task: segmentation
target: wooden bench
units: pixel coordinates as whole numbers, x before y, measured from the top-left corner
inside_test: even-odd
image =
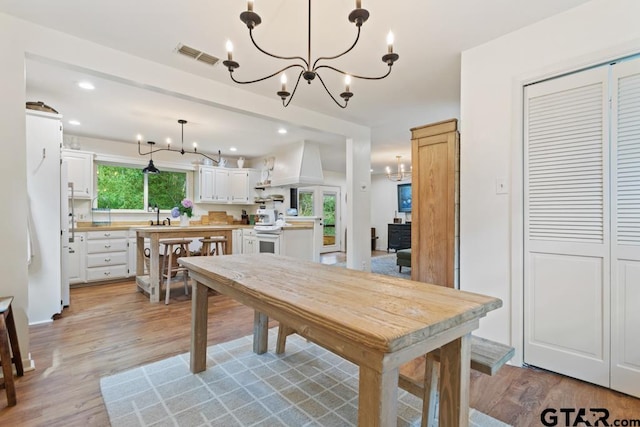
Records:
[[[439,361],[439,350],[436,350],[422,357],[417,358],[401,366],[398,383],[399,387],[418,397],[423,399],[422,427],[432,427],[437,417],[435,409],[438,398],[438,386],[439,370],[435,368]],[[483,338],[472,336],[471,343],[471,368],[484,374],[492,376],[509,360],[513,357],[515,350],[511,347]],[[279,326],[276,348],[276,354],[284,354],[286,343],[286,336],[297,332],[283,324]]]

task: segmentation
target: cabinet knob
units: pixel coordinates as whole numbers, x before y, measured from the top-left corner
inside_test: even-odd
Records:
[[[109,258],[105,258],[104,260],[105,262],[109,262],[112,260]]]
[[[105,244],[104,246],[105,248],[109,248],[112,246],[109,244]]]

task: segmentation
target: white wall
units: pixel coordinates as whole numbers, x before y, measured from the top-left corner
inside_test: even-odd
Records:
[[[402,223],[410,220],[410,214],[401,213],[397,212],[398,207],[397,196],[397,187],[400,182],[391,181],[382,173],[377,175],[372,175],[371,185],[372,193],[371,226],[376,228],[376,233],[378,237],[376,245],[376,249],[386,251],[388,238],[387,233],[389,223],[393,223],[394,216],[402,219]],[[401,183],[408,183],[411,181],[405,181]]]
[[[480,335],[513,345],[517,348],[516,363],[522,360],[522,148],[522,85],[640,51],[640,2],[636,0],[594,0],[581,6],[462,53],[461,88],[461,289],[501,297],[505,306],[481,321]],[[496,177],[506,177],[512,185],[510,195],[496,195]]]

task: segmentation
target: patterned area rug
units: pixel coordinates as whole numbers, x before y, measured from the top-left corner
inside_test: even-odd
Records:
[[[398,267],[396,264],[396,254],[394,253],[377,257],[371,258],[371,272],[374,273],[381,274],[408,279],[411,279],[411,267],[403,267],[401,272],[398,271]],[[334,266],[346,267],[346,263],[335,263]]]
[[[340,427],[357,425],[357,409],[358,371],[357,367],[332,353],[295,335],[288,337],[286,355],[276,356],[273,350],[277,332],[272,328],[269,338],[269,352],[262,355],[252,353],[252,336],[208,347],[207,371],[194,375],[189,372],[189,354],[187,353],[101,379],[100,384],[102,394],[112,426],[184,426],[188,427],[205,426],[299,427],[304,426],[321,426]],[[420,426],[421,400],[399,389],[398,426]],[[476,427],[505,427],[503,423],[472,409],[470,413],[470,425]]]

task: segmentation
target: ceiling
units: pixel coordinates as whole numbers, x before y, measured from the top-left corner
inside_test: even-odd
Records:
[[[378,81],[354,80],[351,87],[354,96],[345,110],[337,108],[317,80],[309,85],[301,83],[292,104],[372,128],[372,166],[375,173],[382,172],[387,165],[394,167],[396,154],[410,158],[410,127],[459,116],[460,84],[460,52],[588,1],[584,0],[407,0],[395,2],[380,0],[362,0],[362,6],[372,14],[363,26],[359,43],[353,51],[331,64],[355,74],[380,75],[387,70],[380,57],[386,52],[386,34],[391,29],[395,35],[394,51],[401,55],[388,78]],[[69,67],[27,60],[27,94],[29,100],[40,100],[57,109],[66,120],[77,119],[82,125],[65,124],[66,134],[135,143],[137,134],[160,143],[171,137],[174,146],[180,143],[179,119],[187,119],[184,133],[185,147],[197,140],[199,150],[233,156],[259,157],[273,151],[277,146],[305,139],[320,142],[323,166],[326,170],[345,171],[343,137],[240,113],[150,90]],[[0,11],[48,27],[196,75],[234,86],[222,64],[212,67],[175,53],[180,42],[225,60],[225,43],[228,38],[234,42],[234,58],[242,66],[233,74],[239,79],[254,79],[281,68],[280,61],[262,55],[251,45],[247,29],[237,16],[247,7],[243,0],[150,0],[95,2],[76,0],[53,2],[46,0],[0,0]],[[255,38],[265,49],[281,55],[305,56],[307,51],[307,1],[256,0],[254,9],[262,18],[262,24],[254,30]],[[345,50],[355,37],[355,28],[346,18],[355,5],[354,0],[324,0],[312,3],[312,57],[331,55]],[[240,88],[272,98],[280,86],[278,77]],[[337,94],[343,90],[342,78],[324,72],[323,79]],[[77,82],[90,80],[97,87],[92,92],[78,89]],[[289,132],[285,135],[276,133],[281,126]]]

